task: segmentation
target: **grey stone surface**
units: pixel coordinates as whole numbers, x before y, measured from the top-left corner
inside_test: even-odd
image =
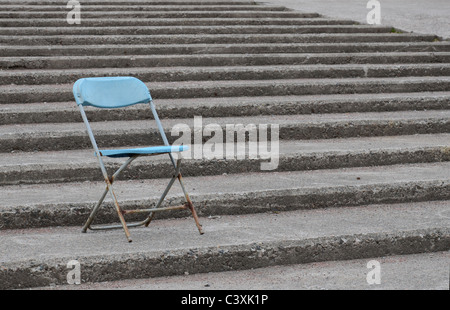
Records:
[[[132,244],[125,242],[122,231],[79,234],[79,228],[58,228],[22,231],[18,230],[0,232],[1,264],[3,270],[0,274],[3,289],[13,286],[40,286],[66,283],[66,266],[68,261],[76,259],[82,264],[86,281],[93,282],[110,281],[122,277],[127,278],[150,277],[212,271],[238,270],[279,265],[354,258],[366,258],[389,255],[410,254],[434,251],[448,251],[450,243],[449,218],[449,201],[410,204],[380,205],[355,208],[335,208],[319,210],[288,212],[276,214],[265,214],[201,219],[205,234],[199,235],[191,218],[153,223],[150,229],[140,229],[132,230],[134,240]]]
[[[195,54],[206,55],[212,54],[218,57],[224,57],[220,54],[261,54],[270,53],[274,54],[287,53],[314,53],[310,56],[320,57],[322,53],[368,53],[391,52],[414,52],[418,53],[429,52],[450,52],[450,42],[446,41],[422,42],[342,42],[338,44],[328,43],[279,43],[275,45],[260,43],[210,44],[125,44],[83,45],[55,45],[51,46],[41,45],[26,46],[22,45],[2,46],[2,54],[9,57],[30,56],[47,56],[50,61],[58,57],[61,61],[61,56],[82,56],[88,54],[95,58],[94,56],[114,56],[132,53],[134,56],[151,54],[155,57],[160,57],[166,54],[170,54],[175,59],[180,58],[179,54],[183,54],[188,58]],[[312,23],[304,19],[300,19],[295,21],[301,21],[305,23]],[[326,20],[332,24],[340,22],[335,20]],[[320,19],[312,19],[316,22],[325,23]],[[2,63],[8,63],[8,59],[2,59]],[[275,24],[279,23],[279,20],[274,20]],[[203,19],[196,19],[203,22]],[[10,59],[14,62],[15,58]],[[209,19],[205,22],[209,23]]]
[[[304,95],[344,93],[348,94],[361,93],[377,93],[381,91],[394,93],[401,92],[415,92],[448,91],[450,80],[449,76],[423,77],[412,76],[414,77],[355,78],[315,79],[288,79],[266,80],[226,80],[159,82],[149,83],[150,90],[153,98],[158,99],[222,97],[247,96],[271,96]],[[0,104],[21,103],[52,102],[71,101],[73,96],[71,84],[43,84],[41,85],[0,85],[0,90],[3,95],[0,99]]]
[[[392,29],[388,27],[370,27],[362,25],[325,25],[303,26],[257,25],[259,26],[242,25],[236,26],[172,26],[160,27],[143,26],[136,29],[133,27],[86,27],[73,29],[68,27],[56,28],[52,28],[46,27],[30,29],[21,27],[17,28],[4,28],[0,29],[0,35],[38,35],[44,30],[50,35],[156,35],[169,34],[173,35],[186,34],[231,34],[236,33],[240,34],[244,33],[253,34],[267,34],[280,33],[278,34],[293,33],[303,34],[310,33],[388,33]]]
[[[104,56],[90,57],[88,62],[83,56],[74,56],[69,59],[65,57],[8,57],[1,61],[0,65],[5,69],[14,69],[14,72],[2,72],[2,84],[9,84],[18,82],[7,78],[16,75],[23,78],[30,73],[29,69],[42,69],[37,72],[33,72],[33,79],[23,80],[20,84],[48,84],[47,78],[52,76],[61,79],[60,83],[67,83],[61,69],[68,65],[72,66],[71,79],[76,78],[76,73],[80,74],[81,69],[90,75],[94,75],[94,70],[103,75],[122,74],[123,67],[129,67],[130,73],[148,81],[162,81],[160,72],[172,73],[174,81],[178,79],[175,69],[188,72],[197,69],[197,71],[208,73],[208,70],[216,70],[218,75],[222,66],[232,66],[236,71],[236,79],[243,79],[241,71],[248,70],[254,70],[255,75],[250,78],[247,74],[247,79],[265,79],[256,73],[266,68],[269,73],[274,70],[274,66],[291,65],[298,70],[303,66],[306,72],[311,70],[313,65],[319,70],[327,69],[331,71],[341,68],[333,65],[346,65],[351,69],[356,68],[360,65],[367,65],[368,71],[380,70],[381,64],[386,65],[386,70],[394,68],[393,65],[420,69],[426,65],[439,64],[442,68],[442,75],[445,74],[446,67],[445,63],[449,58],[450,52],[437,52],[391,53],[330,53],[297,55],[293,53],[265,54],[226,54],[218,55],[214,54],[163,56]],[[197,80],[195,76],[185,76],[185,79]],[[108,61],[110,68],[104,68],[104,61]],[[368,72],[365,76],[369,77],[374,76]],[[144,70],[147,71],[147,75],[142,75]],[[171,70],[165,67],[176,67]],[[149,70],[155,73],[152,77]],[[285,78],[292,78],[288,74]],[[276,74],[272,79],[277,79]],[[416,64],[410,62],[421,62]],[[422,75],[427,75],[425,71]]]
[[[450,38],[450,30],[448,17],[450,14],[450,7],[447,0],[433,0],[429,1],[415,0],[380,0],[381,8],[381,24],[387,26],[392,26],[405,31],[418,33],[435,34],[448,39]],[[329,17],[353,20],[362,23],[366,23],[366,17],[370,10],[366,8],[368,1],[354,0],[323,0],[319,1],[309,0],[272,0],[268,1],[256,1],[262,3],[268,3],[274,5],[283,5],[292,9],[299,10],[303,12],[316,12]]]
[[[248,173],[194,177],[185,177],[186,186],[201,216],[231,214],[240,214],[331,207],[354,206],[378,203],[389,203],[449,199],[449,187],[448,162],[442,163],[417,164],[386,166],[322,170],[260,173]],[[77,225],[82,225],[89,213],[103,191],[105,186],[103,182],[80,182],[82,183],[38,184],[15,186],[2,186],[0,190],[2,199],[1,216],[4,228],[14,228]],[[117,181],[115,187],[116,194],[123,208],[128,209],[154,206],[169,180],[165,179]],[[111,205],[108,196],[102,214],[98,220],[102,223],[117,222],[117,215]],[[167,205],[179,205],[182,195],[179,186],[174,186],[168,197]],[[164,213],[158,216],[164,218],[186,216],[186,212]]]
[[[41,290],[55,289],[61,290],[176,290],[197,291],[195,296],[209,290],[315,290],[449,290],[449,270],[450,252],[436,252],[423,254],[399,255],[342,261],[332,261],[282,266],[276,266],[239,271],[215,272],[208,273],[155,278],[115,281],[99,283],[83,283],[79,285],[71,285],[44,287],[37,288]],[[372,259],[380,263],[380,284],[368,284],[367,279],[368,273],[374,268],[370,269],[366,266]],[[268,303],[271,299],[271,292],[265,292],[268,296]],[[216,304],[220,304],[217,300]]]
[[[445,92],[414,92],[412,93],[344,94],[289,96],[277,96],[218,98],[189,98],[159,99],[155,101],[160,119],[171,119],[192,118],[196,116],[213,117],[219,115],[223,117],[242,116],[273,115],[308,114],[367,112],[380,112],[414,110],[446,110],[450,109],[449,93]],[[41,102],[26,104],[3,104],[0,116],[0,125],[39,123],[67,123],[80,122],[80,111],[73,102]],[[86,107],[87,116],[91,122],[122,120],[129,120],[152,119],[151,112],[147,105],[136,105],[119,110],[111,110],[106,113],[102,110]]]
[[[129,284],[103,283],[96,287],[147,287],[164,276],[204,273],[197,280],[216,272],[256,269],[261,275],[290,274],[293,278],[263,282],[266,288],[299,288],[293,279],[308,269],[318,273],[329,261],[328,275],[336,274],[337,280],[306,282],[304,288],[367,288],[366,283],[355,282],[362,260],[346,265],[347,260],[380,258],[386,268],[391,262],[395,275],[386,270],[384,288],[442,288],[447,272],[441,268],[450,248],[449,207],[449,63],[450,43],[436,37],[442,34],[424,27],[418,32],[403,23],[440,23],[440,29],[448,29],[440,17],[448,15],[446,10],[433,10],[436,1],[405,8],[405,1],[382,1],[382,26],[370,26],[357,21],[368,13],[364,3],[351,1],[295,1],[298,11],[281,8],[284,4],[255,5],[252,1],[122,1],[92,1],[84,5],[82,25],[68,25],[62,1],[0,1],[0,113],[0,287],[9,289],[66,284],[67,261],[77,258],[82,265],[84,283],[130,279]],[[183,176],[207,234],[200,236],[191,217],[184,211],[161,214],[148,229],[132,229],[133,244],[127,243],[122,230],[81,234],[80,227],[103,189],[83,124],[73,101],[72,83],[84,75],[135,75],[147,83],[167,129],[178,123],[193,124],[193,116],[203,115],[203,124],[280,124],[281,156],[278,171],[261,172],[259,160],[185,161]],[[150,116],[141,106],[110,114],[86,109],[103,147],[161,144],[155,128],[149,121]],[[145,208],[154,205],[165,186],[168,164],[144,159],[113,185],[123,208]],[[96,223],[116,222],[117,216],[108,199]],[[407,287],[401,282],[406,270],[422,264],[426,265]],[[169,194],[167,204],[182,204],[179,187]],[[173,278],[162,287],[181,288],[180,278]],[[250,271],[240,285],[254,286]],[[214,274],[227,286],[227,274]],[[336,14],[329,18],[323,8],[324,4]],[[436,251],[438,256],[408,256]],[[335,273],[342,268],[348,271],[343,277]],[[118,161],[110,161],[108,168],[117,167]],[[399,16],[393,24],[388,23],[391,17]],[[151,282],[134,282],[141,278]]]
[[[446,161],[450,161],[450,150],[448,146],[450,134],[436,134],[432,135],[421,135],[357,138],[314,140],[280,140],[278,166],[272,171],[292,171],[367,166]],[[67,151],[55,152],[15,152],[3,155],[0,159],[0,184],[4,185],[88,181],[103,181],[97,159],[93,154],[92,150],[79,150]],[[190,150],[181,154],[190,158],[183,162],[183,173],[187,176],[194,176],[251,172],[261,172],[261,162],[268,162],[267,158],[261,158],[257,160],[247,158],[240,159],[224,157],[216,160],[198,159],[194,151],[198,146],[192,146]],[[171,169],[171,164],[164,155],[156,157],[143,157],[136,161],[120,176],[121,180],[132,179],[165,178]],[[111,174],[121,166],[124,159],[104,159],[108,170]],[[248,144],[241,143],[234,147],[241,148],[248,148]],[[220,146],[225,150],[225,145]]]
[[[362,43],[373,42],[411,42],[422,41],[432,43],[437,37],[433,35],[401,33],[400,34],[384,33],[354,33],[350,34],[346,33],[302,34],[243,34],[226,34],[216,35],[210,34],[202,35],[198,34],[176,35],[157,35],[153,36],[139,35],[130,36],[128,35],[106,36],[101,35],[77,36],[46,36],[42,35],[34,36],[20,36],[12,37],[4,35],[0,37],[0,43],[4,44],[25,45],[49,45],[60,44],[69,45],[92,44],[200,44],[216,44],[220,43],[224,44],[247,43],[326,43],[341,43],[358,42]]]
[[[258,124],[279,124],[279,140],[323,139],[365,136],[402,135],[436,133],[447,133],[450,125],[449,118],[449,110],[431,110],[429,111],[410,111],[355,113],[343,114],[323,114],[239,117],[219,118],[202,118],[203,126],[210,124],[218,124],[223,130],[225,138],[226,124]],[[5,152],[62,150],[91,148],[87,133],[83,123],[49,123],[47,124],[24,124],[20,126],[8,125],[0,127],[0,145]],[[104,149],[129,145],[140,146],[161,145],[162,141],[155,122],[140,121],[117,121],[92,123],[91,126],[97,137],[99,147]],[[186,124],[191,130],[191,136],[194,136],[194,124],[192,119],[167,119],[163,121],[168,138],[171,143],[175,142],[178,136],[171,136],[171,130],[178,124]],[[203,135],[202,139],[205,143],[209,138]]]
[[[62,70],[44,70],[40,73],[31,75],[26,71],[20,71],[12,73],[1,74],[2,84],[30,85],[60,83],[69,83],[74,80],[78,80],[84,76],[96,77],[109,76],[122,76],[128,74],[149,82],[172,82],[188,80],[195,81],[205,81],[210,80],[212,76],[222,81],[235,79],[244,80],[289,79],[326,78],[370,78],[424,76],[445,76],[450,74],[450,65],[442,64],[431,64],[425,62],[445,61],[450,58],[450,52],[446,55],[433,55],[431,59],[426,57],[423,64],[401,64],[409,60],[397,60],[394,65],[385,64],[381,65],[377,64],[338,64],[342,60],[338,58],[327,61],[338,63],[333,65],[315,64],[313,62],[321,62],[307,56],[303,59],[297,57],[289,65],[289,59],[285,58],[277,61],[286,64],[276,66],[256,64],[251,67],[234,64],[233,71],[229,72],[229,67],[221,67],[211,66],[206,68],[180,67],[159,69],[143,68],[111,69],[96,68],[92,69],[75,69],[69,73]],[[390,57],[382,60],[387,63]],[[347,62],[348,58],[342,61]],[[137,62],[134,66],[139,65]]]

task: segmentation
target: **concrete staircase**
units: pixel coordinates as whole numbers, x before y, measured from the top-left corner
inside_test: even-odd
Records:
[[[66,1],[0,1],[0,244],[0,288],[8,289],[67,284],[67,263],[74,259],[80,261],[82,282],[96,282],[248,269],[290,264],[380,257],[450,250],[450,43],[432,35],[404,34],[391,27],[360,25],[350,21],[324,18],[315,13],[291,11],[283,7],[249,1],[90,1],[81,5],[81,25],[68,25]],[[122,230],[81,234],[81,226],[103,190],[104,183],[72,93],[72,85],[80,77],[130,75],[141,79],[148,85],[171,142],[170,128],[181,123],[193,127],[193,116],[202,116],[203,124],[279,124],[280,150],[278,169],[261,172],[261,161],[250,158],[218,160],[196,159],[184,161],[183,175],[206,234],[200,236],[187,211],[161,213],[149,228],[131,229],[133,243],[127,243]],[[118,111],[86,110],[101,146],[132,146],[161,144],[147,106],[137,106]],[[124,208],[145,208],[156,203],[170,176],[166,157],[137,160],[116,184],[117,194]],[[117,222],[117,217],[109,200],[97,223]],[[180,190],[169,193],[168,204],[181,200]],[[119,160],[106,160],[111,171],[121,165]]]

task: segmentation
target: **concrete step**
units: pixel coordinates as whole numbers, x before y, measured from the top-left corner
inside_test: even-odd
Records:
[[[178,54],[182,54],[186,56],[197,54],[205,55],[210,54],[220,57],[220,54],[231,54],[235,55],[240,54],[256,54],[309,53],[325,54],[348,53],[417,53],[420,57],[420,53],[431,52],[435,53],[440,52],[450,52],[450,42],[443,41],[441,42],[377,43],[349,43],[329,44],[325,43],[287,44],[282,43],[270,45],[266,44],[190,44],[172,45],[168,44],[158,45],[92,45],[48,46],[3,46],[0,54],[4,57],[47,56],[49,60],[58,56],[82,56],[89,55],[92,57],[97,56],[136,55],[146,55],[154,57],[167,54],[175,56]],[[1,59],[7,62],[8,59]]]
[[[366,78],[424,76],[450,76],[450,64],[437,63],[433,64],[399,64],[389,65],[383,64],[319,65],[291,65],[273,66],[269,65],[261,66],[219,66],[199,67],[199,66],[160,68],[142,67],[137,64],[141,61],[137,60],[135,66],[139,68],[127,68],[125,63],[122,68],[112,67],[113,63],[108,64],[109,68],[63,70],[41,70],[36,73],[32,70],[17,70],[5,72],[0,72],[0,85],[10,84],[17,85],[33,85],[70,83],[84,77],[123,76],[133,76],[147,82],[203,81],[218,80],[222,81],[229,80],[264,80],[285,79],[352,78]]]
[[[308,43],[250,44],[184,44],[122,45],[118,44],[114,45],[97,45],[43,46],[2,46],[0,53],[4,57],[47,56],[42,61],[46,59],[50,61],[58,56],[83,56],[87,62],[86,55],[90,55],[91,57],[100,56],[146,55],[154,57],[162,55],[173,55],[182,54],[187,57],[197,54],[205,55],[210,54],[219,57],[223,54],[232,54],[237,56],[237,54],[266,54],[270,53],[275,54],[290,53],[294,54],[307,53],[317,53],[316,57],[323,53],[327,54],[346,53],[416,53],[420,58],[420,53],[431,52],[435,53],[442,52],[450,52],[450,42],[443,41],[441,42],[416,42],[400,43],[396,42],[376,43],[341,43],[337,44],[321,43]],[[7,58],[2,61],[11,61]]]
[[[195,116],[212,117],[256,116],[261,115],[282,115],[336,113],[401,111],[410,110],[450,110],[450,92],[417,92],[413,93],[347,94],[288,96],[277,96],[216,98],[157,99],[158,114],[161,119],[171,118],[175,119],[186,118],[194,118]],[[80,112],[74,101],[60,102],[20,104],[1,104],[0,109],[0,125],[43,123],[58,123],[81,122]],[[117,120],[141,120],[153,118],[148,105],[137,105],[117,110],[109,110],[107,114],[101,109],[86,107],[85,109],[89,120],[95,122]]]
[[[251,0],[208,0],[132,0],[128,1],[122,0],[95,0],[93,1],[89,1],[89,5],[120,5],[124,6],[131,5],[140,5],[144,4],[149,5],[172,5],[176,4],[183,5],[256,5],[255,1]],[[24,0],[1,0],[0,4],[10,5],[14,4],[19,5],[28,5],[32,4],[37,5],[49,5],[47,6],[61,5],[61,0],[38,0],[34,1]]]
[[[234,26],[222,26],[131,26],[109,27],[80,27],[74,28],[62,27],[58,28],[40,27],[36,27],[0,28],[0,35],[21,36],[40,35],[44,34],[49,36],[64,35],[161,35],[172,34],[176,35],[183,34],[287,34],[294,33],[298,34],[307,33],[389,33],[393,27],[382,26],[346,25],[281,26],[276,25]]]
[[[55,78],[63,78],[59,83],[66,83],[60,72],[64,70],[65,74],[85,72],[84,76],[90,76],[95,75],[88,70],[104,74],[105,70],[114,70],[120,68],[126,68],[126,70],[137,70],[129,68],[139,67],[139,70],[152,74],[157,75],[158,70],[166,70],[165,67],[195,67],[206,72],[204,67],[227,66],[230,72],[244,70],[238,66],[263,66],[270,71],[270,66],[289,65],[289,68],[310,71],[315,68],[319,70],[325,68],[321,65],[356,64],[375,64],[384,65],[384,67],[368,66],[369,71],[384,68],[388,70],[392,68],[391,64],[417,64],[417,68],[426,63],[436,63],[443,68],[445,74],[445,66],[450,63],[450,52],[392,52],[388,53],[318,53],[311,54],[299,53],[267,54],[209,54],[187,55],[180,54],[156,55],[146,55],[84,56],[62,56],[28,57],[5,57],[0,60],[0,68],[12,71],[2,71],[0,84],[20,83],[8,80],[8,76],[21,75],[20,84],[35,84],[26,82],[36,80],[32,78],[24,79],[24,76],[29,77],[49,76],[54,74]],[[328,71],[339,70],[340,66],[330,66]],[[265,78],[277,79],[276,75],[269,75]],[[183,71],[194,70],[185,68],[176,68]],[[250,79],[263,79],[255,73],[255,77]],[[51,69],[63,69],[60,71],[47,71]],[[28,69],[34,71],[17,71],[23,69]],[[360,68],[355,66],[341,68]],[[243,79],[236,75],[234,79]],[[104,70],[100,70],[96,68],[109,68]],[[182,79],[190,80],[189,76]],[[397,69],[407,68],[407,65]],[[67,71],[68,66],[73,70]],[[260,71],[260,67],[253,69]],[[132,74],[139,74],[138,70]],[[422,75],[427,75],[426,70]],[[169,74],[171,79],[174,74]],[[304,65],[315,65],[310,67]]]
[[[183,180],[200,217],[270,212],[282,212],[296,210],[351,206],[360,206],[379,203],[398,203],[446,200],[450,199],[450,190],[449,162],[397,165],[383,166],[279,172],[253,172],[195,177],[184,174]],[[35,227],[72,226],[83,225],[92,209],[105,189],[105,181],[68,182],[66,183],[9,185],[0,187],[2,202],[0,209],[1,229],[19,229]],[[169,181],[167,178],[138,180],[117,180],[114,184],[115,192],[122,209],[146,209],[155,206]],[[117,223],[117,214],[108,195],[95,223]],[[163,205],[178,205],[183,203],[183,195],[178,184],[174,184]],[[157,214],[158,219],[185,217],[190,213],[178,210],[171,212],[161,212]],[[145,215],[128,214],[127,220],[142,220]]]
[[[230,5],[256,5],[255,1],[251,0],[222,0],[178,0],[132,0],[128,1],[122,0],[96,0],[94,1],[89,1],[89,5],[119,5],[123,6],[132,5],[143,5],[141,4],[150,5],[176,5],[174,4],[183,5]],[[5,5],[14,5],[12,4],[21,5],[46,5],[48,6],[61,5],[61,0],[38,0],[34,1],[24,0],[1,0],[0,4]]]
[[[270,132],[276,124],[279,128],[279,140],[326,139],[371,136],[386,136],[420,134],[450,133],[450,110],[432,110],[430,111],[410,111],[363,113],[266,116],[233,117],[186,119],[166,119],[162,120],[169,143],[184,141],[185,145],[194,141],[208,141],[212,135],[202,135],[199,131],[209,124],[213,124],[222,129],[222,136],[226,137],[227,125],[243,124],[243,126],[253,125],[257,131],[264,123]],[[83,149],[92,148],[83,122],[77,123],[55,123],[8,125],[0,126],[0,148],[2,152],[31,151],[49,151]],[[162,140],[155,122],[147,120],[132,121],[90,122],[100,148],[111,148],[123,146],[139,146],[162,145]],[[238,137],[244,136],[247,127],[240,131]],[[268,140],[272,141],[277,137],[272,135]]]
[[[183,163],[183,172],[190,176],[199,176],[254,172],[261,172],[261,162],[274,161],[274,171],[295,171],[321,169],[336,169],[348,167],[363,167],[415,163],[438,162],[450,161],[450,133],[442,134],[338,139],[316,140],[280,141],[278,158],[270,158],[270,154],[259,154],[257,159],[249,159],[248,144],[242,143],[237,143],[234,148],[247,150],[242,159],[235,155],[226,157],[224,151],[219,159],[206,159],[206,152],[199,152],[204,146],[193,145],[190,150],[182,153],[187,159]],[[103,181],[97,159],[91,150],[72,150],[74,151],[3,153],[0,159],[0,185],[57,183],[66,182]],[[135,179],[162,178],[167,177],[167,171],[171,171],[171,164],[165,155],[156,157],[143,157],[136,161],[119,176],[121,180]],[[104,158],[108,173],[111,175],[123,164],[124,160]],[[226,145],[215,145],[225,151]]]
[[[105,4],[93,4],[89,3],[83,3],[82,8],[83,13],[84,12],[123,11],[201,11],[281,11],[291,11],[284,6],[266,5],[224,5],[202,4],[184,5],[180,3],[176,3],[172,5],[150,4],[143,3],[120,4],[115,4],[111,3]],[[34,12],[62,12],[66,13],[70,11],[65,4],[60,3],[52,5],[44,4],[2,4],[1,9],[4,11],[10,11],[15,12],[19,11]]]
[[[339,261],[316,262],[312,263],[275,266],[245,270],[203,273],[199,274],[123,280],[95,283],[82,283],[78,285],[52,285],[45,287],[32,288],[39,290],[139,290],[154,291],[158,294],[164,294],[165,290],[172,298],[166,301],[166,305],[170,304],[179,305],[188,290],[202,290],[202,296],[206,295],[215,298],[213,306],[235,302],[233,294],[226,298],[228,292],[235,290],[246,291],[250,289],[263,290],[268,299],[263,302],[260,294],[258,301],[255,294],[251,302],[267,305],[281,302],[287,300],[284,293],[276,294],[274,290],[290,291],[295,290],[448,290],[448,280],[449,276],[448,263],[450,256],[449,251],[404,255],[396,255]],[[380,262],[381,283],[369,284],[366,279],[372,269],[367,266],[373,260]],[[174,294],[177,290],[180,297],[176,298]],[[191,297],[198,296],[191,293]]]
[[[0,43],[6,45],[71,45],[126,44],[200,44],[221,44],[264,43],[268,44],[289,43],[347,43],[351,42],[355,43],[372,42],[418,42],[422,41],[429,42],[436,40],[436,36],[431,35],[399,33],[354,33],[350,34],[344,33],[321,33],[319,34],[190,34],[168,35],[113,35],[107,36],[99,35],[45,36],[47,35],[23,36],[0,36]]]
[[[151,19],[138,17],[132,18],[128,18],[124,17],[119,19],[101,18],[83,18],[83,27],[102,27],[111,26],[115,27],[124,26],[178,26],[182,25],[187,26],[214,26],[237,25],[288,25],[292,26],[297,25],[357,25],[358,23],[353,21],[347,20],[328,18],[315,17],[307,18],[281,18],[271,17],[249,18],[191,18],[187,17],[183,18],[162,18],[156,17]],[[31,19],[25,18],[0,18],[0,27],[73,27],[73,25],[67,23],[66,16],[61,16],[58,18],[35,18]]]
[[[371,205],[359,208],[347,207],[318,210],[305,210],[281,213],[201,218],[205,234],[199,235],[191,218],[173,220],[155,221],[149,228],[132,229],[133,244],[128,244],[121,230],[81,234],[79,227],[14,230],[0,231],[0,263],[2,267],[0,283],[2,289],[19,288],[67,284],[68,261],[75,259],[81,264],[81,277],[83,282],[97,282],[214,272],[241,270],[281,265],[368,258],[386,256],[448,251],[450,247],[449,216],[449,201],[382,205]]]
[[[258,10],[257,7],[253,10],[243,11],[225,11],[227,10],[219,11],[188,10],[180,11],[156,11],[158,10],[144,11],[139,10],[133,11],[122,10],[112,11],[83,11],[83,18],[115,18],[115,19],[136,17],[143,18],[257,18],[309,18],[320,17],[320,15],[316,13],[306,13],[295,11],[274,11]],[[47,11],[43,12],[21,11],[7,11],[2,9],[0,12],[0,18],[28,18],[32,19],[53,18],[66,18],[67,14],[70,10],[66,9],[66,12],[57,12]]]
[[[158,99],[224,97],[251,96],[278,96],[301,95],[330,94],[382,93],[392,93],[446,91],[450,90],[450,77],[443,77],[437,76],[435,77],[364,78],[324,79],[293,79],[269,80],[192,81],[160,82],[147,83],[153,98]],[[70,84],[36,85],[0,85],[0,104],[73,101],[73,83]]]
[[[74,258],[80,262],[83,282],[97,282],[249,269],[307,263],[450,251],[450,71],[450,44],[433,35],[402,33],[391,27],[361,25],[352,21],[324,17],[314,12],[291,11],[279,6],[255,5],[253,1],[189,0],[182,1],[96,0],[83,5],[82,25],[69,25],[66,20],[68,10],[61,1],[0,1],[0,208],[0,288],[8,289],[67,284],[67,263]],[[72,95],[72,83],[83,76],[133,75],[143,80],[149,87],[171,144],[180,137],[176,125],[184,126],[183,144],[193,143],[182,165],[183,178],[206,234],[201,237],[188,211],[161,212],[148,229],[131,229],[132,244],[127,243],[122,230],[81,234],[81,227],[106,186]],[[146,105],[137,105],[118,112],[86,108],[101,149],[108,148],[159,145],[163,143]],[[114,184],[115,193],[124,210],[155,207],[172,174],[167,156],[138,158]],[[247,152],[208,159],[201,146],[212,137],[199,131],[209,124],[215,124],[215,139],[222,135],[232,141],[233,151],[249,149],[249,144],[235,141],[250,141],[249,127],[229,137],[224,134],[227,125],[269,126],[269,134],[277,132],[273,126],[279,125],[279,145],[272,135],[266,152],[251,160]],[[95,224],[119,222],[108,196]],[[163,205],[181,205],[184,197],[177,183]],[[106,159],[108,172],[116,169],[124,161]],[[127,214],[127,221],[141,220],[144,214]]]

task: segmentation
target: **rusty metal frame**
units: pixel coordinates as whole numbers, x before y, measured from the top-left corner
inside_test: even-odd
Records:
[[[102,159],[102,155],[98,148],[95,138],[85,112],[82,104],[79,104],[80,111],[97,158],[106,184],[106,188],[96,205],[93,208],[85,224],[82,229],[82,233],[86,233],[88,229],[93,230],[103,230],[123,228],[128,241],[132,242],[128,227],[148,226],[152,220],[156,212],[183,209],[190,209],[200,234],[204,233],[199,221],[196,211],[182,181],[182,176],[180,171],[181,165],[181,157],[175,162],[172,154],[167,152],[175,170],[175,171],[169,183],[164,191],[155,207],[150,209],[122,210],[119,204],[113,188],[113,183],[123,170],[127,168],[136,158],[143,156],[153,156],[162,154],[134,155],[129,157],[114,173],[111,177],[109,177]],[[91,225],[109,191],[110,194],[121,224],[91,226]],[[177,178],[179,182],[186,200],[185,204],[178,206],[160,207],[170,189]],[[149,104],[158,127],[161,136],[165,145],[170,146],[152,100],[150,100]],[[128,214],[134,214],[137,213],[149,213],[148,217],[143,221],[127,224],[125,220],[124,216]]]

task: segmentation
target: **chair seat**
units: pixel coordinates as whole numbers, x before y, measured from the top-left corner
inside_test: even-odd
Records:
[[[159,146],[142,148],[126,149],[104,150],[100,150],[101,156],[105,156],[114,158],[123,157],[130,157],[136,155],[141,155],[162,154],[167,153],[180,152],[188,150],[190,146],[181,145],[183,146]]]

